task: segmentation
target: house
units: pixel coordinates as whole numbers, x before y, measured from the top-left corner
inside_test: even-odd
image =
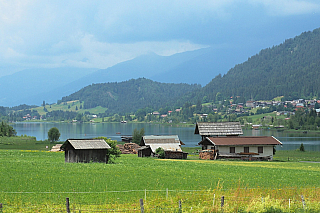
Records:
[[[103,139],[69,139],[65,141],[65,142],[61,147],[61,149],[65,151],[65,162],[81,162],[85,163],[92,162],[102,162],[107,163],[108,161],[106,154],[107,156],[107,150],[111,148]]]
[[[235,136],[242,135],[243,133],[240,122],[197,122],[194,134],[198,134],[201,135],[202,139],[202,141],[205,137],[216,136]]]
[[[138,157],[152,157],[156,156],[156,151],[160,146],[165,152],[165,158],[170,159],[186,159],[188,153],[183,152],[180,146],[185,144],[179,139],[178,135],[150,135],[148,136],[143,136],[140,145],[141,147],[137,149],[138,151]]]
[[[207,151],[211,150],[211,154],[210,159],[215,158],[213,159],[230,158],[237,159],[260,160],[273,160],[274,146],[283,144],[279,140],[272,136],[263,136],[261,137],[206,137],[203,141],[199,142],[199,145],[202,145],[202,149]]]

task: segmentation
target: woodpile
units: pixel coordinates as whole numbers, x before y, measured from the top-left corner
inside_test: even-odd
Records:
[[[124,145],[118,144],[120,145],[117,145],[120,150],[122,154],[136,154],[138,153],[137,149],[141,147],[138,144],[134,143],[125,143]]]
[[[56,144],[56,145],[52,147],[50,151],[52,152],[56,152],[61,151],[60,146],[61,148],[62,144]]]
[[[210,160],[214,160],[215,156],[215,154],[214,150],[203,150],[199,152],[199,158],[201,159]]]

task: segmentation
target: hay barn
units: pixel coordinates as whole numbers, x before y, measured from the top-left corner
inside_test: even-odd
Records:
[[[65,141],[65,142],[61,147],[61,149],[65,151],[65,162],[83,162],[81,163],[98,162],[107,163],[108,161],[106,154],[107,154],[107,150],[111,148],[103,139],[69,139]]]

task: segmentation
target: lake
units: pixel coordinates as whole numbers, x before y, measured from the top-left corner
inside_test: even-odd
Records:
[[[139,129],[144,128],[145,130],[145,135],[178,135],[181,141],[185,143],[187,147],[195,147],[201,139],[201,135],[194,135],[195,126],[191,127],[177,127],[158,124],[142,123],[128,123],[124,124],[118,123],[64,123],[42,122],[26,123],[28,122],[18,122],[11,125],[17,131],[17,135],[22,135],[35,136],[39,140],[44,140],[48,138],[47,134],[50,128],[57,127],[61,133],[60,140],[64,141],[71,138],[92,138],[102,136],[110,138],[113,140],[121,141],[121,135],[132,135],[132,133],[135,128]],[[289,150],[298,149],[301,143],[303,143],[306,150],[313,151],[320,151],[320,134],[288,133],[281,131],[259,130],[243,130],[244,136],[274,136],[283,143],[282,147],[278,146],[276,150]]]

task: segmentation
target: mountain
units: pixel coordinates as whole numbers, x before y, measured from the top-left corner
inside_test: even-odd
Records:
[[[62,97],[75,92],[86,86],[97,83],[116,82],[120,82],[132,79],[143,78],[147,78],[158,82],[169,83],[207,84],[213,78],[220,73],[224,74],[228,70],[236,64],[245,60],[249,54],[242,50],[231,48],[207,48],[175,54],[170,56],[161,56],[151,53],[120,63],[106,69],[99,70],[95,69],[64,68],[44,69],[44,68],[24,70],[7,76],[0,77],[0,87],[1,91],[7,91],[0,97],[0,106],[13,106],[23,104],[35,105],[40,105],[44,99],[47,103],[55,102]]]
[[[10,75],[4,76],[0,78],[0,90],[2,93],[0,99],[0,106],[11,106],[23,104],[27,104],[31,105],[34,104],[40,105],[44,99],[47,102],[57,102],[55,101],[63,96],[58,93],[54,93],[49,96],[47,95],[41,96],[41,94],[45,94],[51,91],[55,91],[56,89],[65,85],[71,82],[75,79],[89,74],[95,70],[93,69],[69,68],[55,68],[49,69],[39,68],[37,69],[29,69],[14,73]]]
[[[185,84],[161,83],[143,78],[133,79],[128,81],[120,82],[93,84],[86,87],[68,96],[62,98],[61,102],[64,102],[76,100],[80,100],[83,104],[83,108],[86,109],[93,108],[97,106],[100,106],[108,108],[107,113],[119,113],[134,112],[139,109],[147,107],[152,108],[157,110],[162,107],[173,106],[178,98],[194,90],[199,90],[202,86],[194,84],[193,85]]]
[[[231,69],[224,75],[218,75],[198,93],[190,96],[194,97],[193,101],[200,99],[205,96],[210,100],[216,100],[217,94],[220,93],[221,97],[240,96],[245,97],[245,99],[264,100],[269,100],[278,96],[285,96],[285,99],[308,98],[320,97],[320,27],[310,32],[305,32],[295,38],[289,39],[279,45],[262,50],[257,54],[249,58],[246,62],[237,65]]]
[[[210,82],[210,80],[219,74],[224,74],[225,73],[236,64],[244,61],[248,57],[249,53],[242,49],[229,47],[231,48],[220,48],[207,48],[175,54],[170,56],[161,56],[151,53],[143,55],[128,61],[122,62],[106,69],[99,70],[89,75],[79,79],[72,84],[87,85],[94,83],[119,82],[132,79],[141,78],[147,78],[156,81],[166,83],[177,83],[200,84],[204,85]]]

